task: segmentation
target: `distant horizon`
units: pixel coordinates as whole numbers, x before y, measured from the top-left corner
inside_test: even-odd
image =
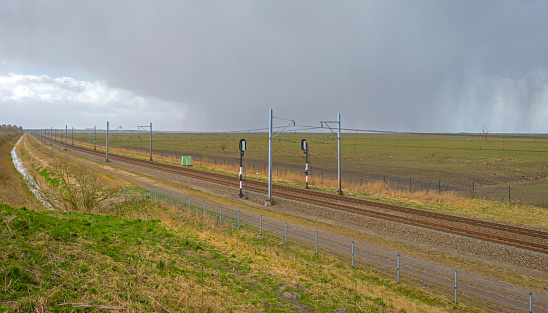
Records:
[[[522,133],[518,132],[510,133],[500,133],[490,132],[486,133],[476,132],[416,132],[394,131],[385,131],[365,130],[356,132],[356,129],[347,129],[341,128],[341,134],[366,135],[449,135],[479,135],[483,136],[498,135],[548,135],[548,133]],[[197,131],[157,130],[153,130],[152,134],[171,133],[178,134],[176,133],[213,134],[264,134],[268,135],[268,130],[264,131],[248,131],[244,130],[234,131]],[[121,129],[109,129],[109,133],[139,133],[148,134],[149,131]],[[304,132],[298,131],[297,132],[289,130],[280,134],[305,134],[332,133],[327,131],[319,132],[308,131]],[[93,131],[93,128],[74,128],[74,132],[83,133],[88,133]],[[23,127],[24,133],[29,133],[36,130],[45,129],[49,131],[52,128],[27,128]],[[106,128],[96,128],[96,133],[106,133]],[[65,131],[65,128],[53,128],[54,131]],[[73,130],[68,127],[69,134]],[[21,125],[11,125],[19,127]]]

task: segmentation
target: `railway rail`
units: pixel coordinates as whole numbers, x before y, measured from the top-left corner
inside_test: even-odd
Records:
[[[276,184],[272,184],[272,191],[273,196],[357,215],[431,230],[525,250],[548,255],[548,232],[539,230],[474,219],[409,207],[390,204],[347,196],[342,196],[325,192]],[[239,185],[238,177],[203,171],[187,167],[156,162],[115,154],[109,154],[109,159],[196,179],[229,187],[235,187]],[[267,195],[267,183],[254,180],[248,180],[246,190]],[[70,145],[70,149],[97,156],[105,156],[104,152],[83,147]],[[52,140],[55,144],[64,146],[63,142]]]

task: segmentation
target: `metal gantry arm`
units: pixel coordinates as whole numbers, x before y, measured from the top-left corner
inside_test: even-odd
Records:
[[[282,132],[288,127],[292,125],[291,124],[295,125],[295,121],[293,120],[288,120],[291,122],[286,126],[279,132],[275,135],[273,137],[273,111],[271,108],[269,111],[269,158],[268,181],[268,196],[265,202],[265,205],[270,206],[274,204],[274,202],[272,198],[272,142],[273,138]]]
[[[337,140],[338,138],[338,187],[337,194],[342,195],[343,195],[343,192],[341,186],[341,127],[340,114],[341,113],[337,114],[337,121],[320,121],[321,125],[325,124],[330,130],[334,135],[335,133],[328,123],[337,123],[338,125]]]
[[[150,156],[149,160],[152,161],[153,161],[152,154],[152,123],[151,121],[149,126],[138,126],[138,128],[142,130],[146,130],[146,128],[149,128],[150,140]]]

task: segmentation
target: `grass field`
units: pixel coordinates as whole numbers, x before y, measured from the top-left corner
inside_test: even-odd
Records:
[[[454,310],[450,300],[436,298],[426,292],[385,280],[368,271],[354,270],[329,257],[318,257],[301,249],[281,246],[276,242],[242,231],[237,233],[202,218],[182,215],[171,209],[147,202],[125,204],[112,210],[124,212],[125,218],[115,216],[51,211],[36,212],[0,205],[0,220],[4,226],[0,229],[1,245],[0,272],[1,276],[0,309],[16,311],[97,312],[110,308],[130,312],[153,311],[180,312],[300,312],[306,307],[315,312],[333,312],[336,308],[345,307],[351,312],[442,312]],[[295,300],[283,298],[283,292],[299,293]],[[178,215],[178,220],[167,218]],[[126,218],[132,215],[140,219]]]
[[[424,190],[455,191],[464,196],[548,206],[548,135],[501,135],[371,134],[347,134],[342,134],[342,176],[346,183],[363,183],[383,181],[393,188],[413,191]],[[154,159],[180,160],[180,155],[191,155],[195,162],[228,165],[237,170],[238,142],[241,137],[247,139],[247,149],[245,157],[247,175],[266,173],[268,158],[268,138],[267,134],[190,133],[186,134],[158,133],[153,135]],[[334,134],[300,134],[282,133],[276,137],[273,143],[273,179],[282,177],[289,170],[304,181],[304,159],[299,144],[304,137],[309,142],[311,178],[313,184],[318,184],[322,180],[336,178],[337,166],[337,142]],[[112,132],[109,136],[109,148],[123,148],[138,151],[144,156],[148,156],[149,136],[145,133],[122,133]],[[74,140],[93,144],[93,133],[75,133]],[[97,146],[102,149],[105,144],[105,134],[97,134]],[[69,145],[72,140],[69,133]]]
[[[306,305],[314,311],[332,312],[335,308],[346,307],[353,311],[403,312],[468,311],[465,307],[454,308],[448,299],[440,299],[430,294],[379,277],[372,271],[351,271],[347,265],[325,256],[318,257],[307,251],[286,248],[278,242],[256,237],[256,233],[236,233],[209,220],[179,213],[171,208],[147,202],[135,202],[109,208],[99,213],[120,217],[66,212],[43,212],[40,216],[14,211],[0,209],[0,221],[3,243],[1,251],[7,251],[1,257],[0,274],[7,278],[0,304],[9,310],[36,311],[100,311],[99,307],[123,306],[128,311],[249,311],[299,311],[299,305]],[[280,286],[301,293],[299,301],[281,301]],[[248,264],[252,267],[250,272],[241,271],[234,273],[233,267],[223,268],[225,260]],[[145,240],[141,239],[144,228],[132,221],[139,219],[147,223],[151,218],[161,220],[146,224]],[[20,296],[10,283],[19,277],[25,286],[16,285],[27,296]],[[44,159],[45,155],[31,155],[28,150],[40,151],[25,143],[26,155]],[[128,249],[136,238],[142,240],[135,250]],[[184,270],[184,283],[176,278],[180,273],[174,270]],[[200,245],[204,250],[193,251],[194,244]],[[173,248],[188,241],[181,251]],[[137,254],[142,261],[136,263],[132,257]],[[88,306],[78,310],[75,305]],[[54,255],[50,259],[42,255]]]
[[[308,250],[280,245],[279,241],[261,237],[253,233],[218,224],[216,220],[181,212],[176,208],[142,200],[137,200],[99,208],[98,214],[49,210],[37,211],[0,204],[0,307],[0,311],[65,312],[98,312],[106,310],[122,310],[126,312],[160,311],[175,312],[298,312],[305,308],[318,312],[330,312],[343,306],[351,312],[364,311],[391,312],[446,312],[455,308],[450,299],[442,299],[420,289],[385,279],[368,270],[355,270],[335,259],[324,256],[316,256]],[[19,150],[26,164],[35,167],[40,162],[41,172],[57,157],[36,145],[26,137]]]

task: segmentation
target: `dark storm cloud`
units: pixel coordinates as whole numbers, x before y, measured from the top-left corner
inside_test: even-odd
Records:
[[[319,120],[334,119],[340,111],[345,127],[416,131],[479,131],[484,124],[494,131],[548,131],[537,119],[548,116],[547,102],[548,86],[547,75],[548,20],[543,17],[548,8],[548,1],[424,1],[77,1],[8,1],[0,10],[0,52],[1,70],[21,64],[87,73],[91,80],[106,80],[111,87],[129,90],[140,95],[188,105],[187,118],[192,120],[194,111],[205,121],[197,130],[233,130],[267,126],[268,109],[273,107],[275,115],[294,119],[303,124],[316,124]],[[183,130],[188,124],[183,120],[169,126]]]

